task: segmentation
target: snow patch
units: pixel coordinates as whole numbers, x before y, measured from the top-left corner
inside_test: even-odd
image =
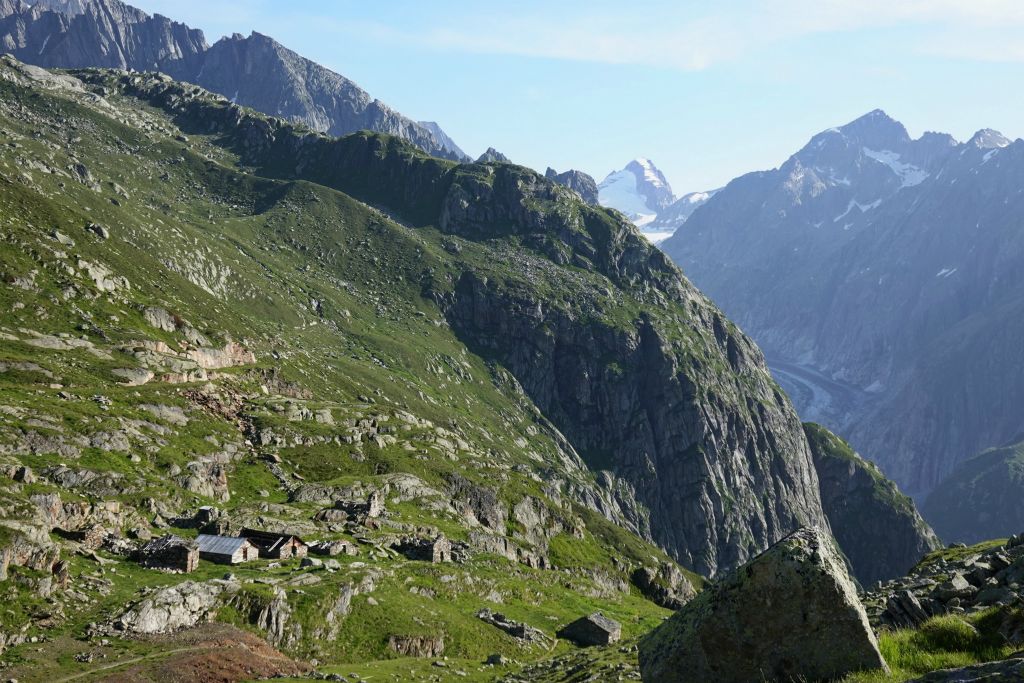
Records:
[[[901,154],[888,150],[875,151],[865,147],[862,151],[866,156],[887,166],[902,180],[901,188],[912,187],[920,184],[931,175],[923,170],[911,164],[900,162]]]
[[[883,200],[878,199],[873,202],[866,204],[862,204],[854,200],[850,200],[847,209],[841,214],[833,219],[834,224],[844,218],[852,211],[854,207],[858,208],[862,214],[878,207]]]

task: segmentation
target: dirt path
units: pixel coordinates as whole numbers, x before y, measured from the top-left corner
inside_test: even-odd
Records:
[[[170,656],[186,652],[198,652],[209,651],[215,649],[214,647],[186,647],[158,652],[148,655],[124,660],[92,669],[91,670],[56,680],[54,683],[62,683],[69,681],[81,679],[103,672],[151,660]]]

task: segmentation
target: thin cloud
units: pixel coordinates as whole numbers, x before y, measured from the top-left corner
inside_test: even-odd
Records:
[[[1024,28],[1024,2],[1017,0],[804,0],[746,3],[743,9],[716,10],[696,17],[675,5],[615,12],[601,10],[568,17],[556,9],[524,10],[514,15],[492,11],[460,13],[460,18],[440,26],[422,25],[414,31],[378,23],[338,24],[338,30],[368,32],[380,39],[444,50],[481,54],[500,54],[574,61],[652,66],[692,71],[704,69],[780,43],[823,34],[911,26],[921,31],[903,48],[912,52],[991,61],[1021,61],[1024,53],[1012,36]]]

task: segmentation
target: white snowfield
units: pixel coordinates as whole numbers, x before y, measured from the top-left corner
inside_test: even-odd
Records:
[[[877,151],[864,147],[863,151],[866,156],[887,166],[901,179],[902,183],[901,187],[912,187],[920,184],[929,177],[929,173],[911,164],[900,162],[901,155],[889,150]]]
[[[636,176],[631,171],[623,170],[609,174],[599,186],[599,203],[604,206],[616,209],[623,213],[638,227],[642,227],[655,219],[658,212],[648,206],[645,199],[638,189]]]

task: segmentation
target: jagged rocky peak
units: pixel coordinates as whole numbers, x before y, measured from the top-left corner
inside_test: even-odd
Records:
[[[419,121],[418,123],[429,131],[435,138],[442,147],[451,153],[459,160],[469,160],[470,158],[440,126],[437,122],[431,121]]]
[[[555,169],[549,167],[546,171],[545,177],[569,188],[577,192],[588,204],[595,205],[599,203],[599,196],[597,183],[593,177],[586,173],[578,170],[572,169],[562,173],[558,173]]]
[[[887,149],[898,147],[910,141],[910,136],[903,124],[891,117],[881,109],[876,109],[837,129],[844,135],[855,139],[865,146],[874,148]]]
[[[989,128],[978,130],[970,139],[969,144],[982,149],[999,149],[1010,145],[1011,141],[1000,132]]]
[[[510,159],[502,153],[492,147],[488,147],[486,151],[477,158],[476,163],[511,163]]]
[[[136,8],[116,0],[88,0],[69,4],[50,1],[32,6],[22,3],[8,3],[0,12],[0,42],[5,50],[22,60],[40,66],[61,68],[95,66],[142,70],[156,70],[171,62],[194,65],[198,57],[208,47],[203,33],[160,15],[151,16]]]
[[[689,219],[681,232],[660,245],[704,291],[760,343],[787,376],[796,378],[791,394],[807,418],[829,425],[870,457],[905,491],[920,501],[969,454],[1007,443],[1024,430],[1016,406],[1022,396],[1019,351],[1021,301],[1018,284],[1024,256],[1014,227],[1021,212],[1020,178],[1024,177],[1024,142],[1010,142],[994,131],[981,131],[964,144],[941,132],[909,140],[903,127],[879,111],[853,122],[817,135],[807,146],[776,169],[738,177]]]

